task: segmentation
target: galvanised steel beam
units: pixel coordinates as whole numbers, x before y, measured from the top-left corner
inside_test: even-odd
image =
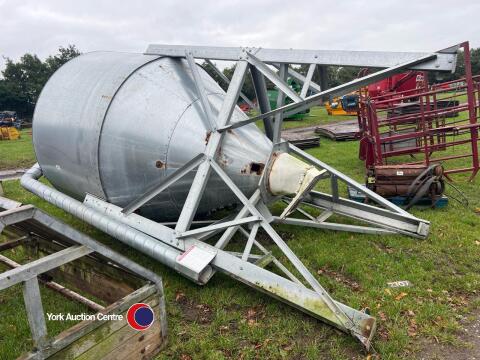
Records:
[[[255,265],[219,250],[216,257],[212,260],[212,266],[219,271],[227,274],[245,284],[269,295],[273,297],[336,327],[341,330],[352,335],[357,339],[368,349],[376,327],[376,319],[361,311],[356,310],[334,300],[333,304],[329,304],[330,297],[321,294],[293,281],[278,275]],[[348,320],[346,323],[339,318],[339,313],[344,315]]]
[[[247,261],[251,251],[256,236],[259,228],[259,224],[257,223],[255,224],[254,224],[248,236],[247,242],[245,246],[244,251],[241,257],[242,261]]]
[[[329,230],[339,231],[360,233],[369,234],[395,234],[395,231],[388,230],[380,228],[369,227],[352,225],[346,224],[335,223],[323,222],[313,220],[309,220],[287,217],[289,218],[274,217],[275,223],[291,225],[302,226],[322,229]]]
[[[322,50],[280,49],[228,47],[201,46],[150,44],[144,54],[177,57],[185,57],[185,51],[191,51],[194,58],[217,60],[236,61],[247,51],[253,54],[261,61],[267,64],[283,63],[292,64],[308,64],[381,68],[386,68],[409,62],[430,54],[423,52],[402,52],[368,51]],[[435,57],[421,64],[412,64],[407,68],[414,70],[447,71],[454,72],[456,63],[456,47],[435,53]]]
[[[427,221],[411,217],[407,217],[389,210],[365,204],[359,203],[355,201],[342,198],[334,199],[333,196],[328,194],[312,191],[306,199],[302,203],[312,206],[332,211],[336,214],[352,218],[402,234],[418,238],[424,238],[428,235],[429,225]]]
[[[229,221],[223,222],[216,224],[191,230],[189,230],[177,235],[177,238],[183,238],[195,236],[207,232],[214,231],[220,229],[225,229],[232,226],[236,226],[251,223],[255,223],[261,221],[261,218],[257,216],[250,216],[245,218]]]
[[[410,214],[406,211],[377,194],[356,181],[325,163],[313,156],[303,151],[297,147],[289,143],[289,149],[294,153],[310,163],[328,171],[332,175],[336,176],[336,178],[341,180],[347,184],[353,187],[367,196],[368,198],[392,211],[403,215],[410,218],[416,218]]]
[[[262,114],[266,113],[271,111],[271,108],[267,92],[266,84],[265,79],[262,73],[254,66],[250,66],[250,71],[259,109]],[[263,122],[265,131],[265,135],[271,140],[273,140],[273,123],[271,117],[264,117]]]

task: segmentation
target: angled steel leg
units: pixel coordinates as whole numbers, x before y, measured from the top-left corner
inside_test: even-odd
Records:
[[[212,161],[212,167],[222,179],[230,188],[240,200],[248,209],[250,213],[263,219],[260,224],[276,244],[309,284],[323,299],[325,303],[338,318],[340,322],[344,324],[346,328],[351,328],[353,324],[350,318],[340,310],[326,291],[319,283],[282,239],[264,218],[254,205],[252,205],[246,197],[236,185],[228,176],[219,165]]]
[[[284,118],[284,113],[277,113],[275,116],[274,127],[274,131],[273,142],[276,143],[280,142],[282,126]],[[287,78],[287,70],[288,64],[281,64],[279,74],[280,79],[286,82]],[[285,93],[279,90],[277,98],[277,108],[283,106],[285,101]]]
[[[130,214],[145,204],[150,200],[159,194],[171,185],[183,177],[198,166],[204,160],[205,156],[204,154],[199,154],[176,171],[162,180],[161,184],[156,184],[150,188],[140,197],[127,204],[122,211],[124,214],[128,215]]]
[[[254,66],[257,69],[275,85],[276,85],[279,90],[284,93],[296,103],[301,102],[303,99],[292,89],[290,87],[285,80],[281,78],[264,63],[256,58],[252,53],[248,53],[247,58],[248,62]]]
[[[206,128],[212,130],[216,130],[216,125],[209,100],[208,100],[205,88],[196,64],[191,52],[186,51],[186,58],[192,73],[199,98],[206,116],[207,125]]]
[[[309,67],[307,74],[307,75],[305,78],[305,82],[304,82],[301,90],[300,97],[304,99],[305,98],[310,87],[310,83],[311,83],[314,72],[316,68],[316,64],[310,64]]]
[[[267,270],[231,255],[227,254],[223,251],[219,251],[212,262],[212,266],[219,271],[225,273],[249,286],[261,291],[293,306],[306,313],[330,324],[345,332],[350,334],[356,338],[368,349],[376,327],[376,319],[363,312],[356,310],[334,300],[327,294],[321,294],[293,281],[275,274]],[[338,314],[342,314],[347,320],[345,320]]]

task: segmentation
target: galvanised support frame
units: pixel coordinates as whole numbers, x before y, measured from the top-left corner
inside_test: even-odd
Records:
[[[452,69],[448,62],[455,57],[451,54],[395,54],[381,53],[355,53],[356,60],[349,63],[353,66],[357,65],[388,68],[352,82],[328,90],[322,89],[311,81],[316,65],[343,63],[351,59],[351,52],[321,52],[240,48],[214,48],[179,46],[150,46],[146,53],[182,58],[188,61],[202,107],[213,131],[203,152],[123,209],[88,194],[83,204],[37,181],[42,172],[37,164],[22,179],[22,185],[32,192],[167,265],[200,284],[206,283],[216,271],[222,272],[252,287],[268,294],[332,325],[356,338],[368,349],[375,330],[375,319],[364,312],[356,310],[334,300],[282,239],[271,225],[276,222],[287,222],[304,226],[365,233],[400,233],[422,238],[428,234],[428,222],[416,218],[324,163],[280,139],[280,131],[285,113],[301,111],[318,103],[325,95],[345,92],[408,68],[421,68]],[[260,119],[268,119],[274,116],[275,120],[272,136],[273,141],[271,154],[256,191],[248,196],[243,193],[218,163],[216,157],[226,130],[243,126]],[[280,219],[273,216],[267,206],[274,201],[289,200],[269,195],[264,186],[274,157],[281,152],[290,152],[319,168],[330,181],[333,195],[311,192],[291,209],[307,216],[307,220],[288,217]],[[194,168],[196,173],[186,200],[174,229],[142,217],[133,212]],[[243,206],[235,215],[194,230],[190,228],[212,170],[230,188]],[[236,61],[236,67],[217,118],[212,120],[210,106],[196,69],[195,59]],[[239,97],[246,74],[249,69],[254,81],[261,112],[258,116],[232,124],[230,119]],[[286,76],[293,71],[288,64],[311,63],[300,97],[286,85]],[[339,196],[337,189],[339,180],[353,186],[382,207],[353,203]],[[264,230],[289,262],[284,265],[256,239],[259,229]],[[282,95],[279,99],[278,108],[272,111],[266,103],[265,77],[278,86]],[[372,227],[327,223],[326,218],[335,213],[375,225]],[[230,240],[238,230],[246,238],[243,252],[235,253],[226,250]],[[322,214],[315,218],[301,208],[301,204],[325,210]],[[276,266],[284,276],[279,275],[262,266],[266,264]],[[221,235],[213,246],[206,241],[215,235]],[[319,93],[305,98],[306,89],[313,89]],[[292,97],[293,103],[283,106],[284,96]],[[269,66],[279,64],[280,76]],[[400,65],[397,61],[398,57],[405,61]],[[249,231],[243,228],[247,224],[251,227]],[[193,260],[189,254],[197,254]]]

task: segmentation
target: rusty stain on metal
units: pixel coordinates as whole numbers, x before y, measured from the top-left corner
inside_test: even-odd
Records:
[[[206,134],[205,141],[206,146],[208,143],[212,132],[210,131],[209,130]]]
[[[165,163],[160,160],[158,160],[155,162],[155,166],[160,169],[166,168],[165,167]]]
[[[252,162],[249,164],[250,174],[256,173],[258,175],[262,175],[265,165],[264,163]]]

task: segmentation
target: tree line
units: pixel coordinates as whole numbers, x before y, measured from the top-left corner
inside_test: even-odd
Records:
[[[76,56],[80,55],[80,52],[75,45],[67,45],[69,46],[59,48],[57,54],[48,56],[43,62],[37,55],[28,53],[24,55],[16,62],[8,58],[6,60],[5,68],[2,72],[3,78],[0,78],[0,110],[9,110],[16,111],[19,117],[31,118],[36,102],[41,91],[51,75],[62,65]]]
[[[3,76],[0,80],[0,110],[12,110],[17,112],[20,117],[31,118],[38,97],[43,87],[51,75],[63,64],[81,54],[75,45],[69,45],[65,47],[59,47],[58,52],[42,61],[37,55],[28,53],[22,56],[17,62],[7,58],[5,68],[2,72]],[[330,88],[355,79],[362,68],[350,67],[327,66],[327,82]],[[465,73],[463,57],[463,52],[459,52],[456,71],[452,74],[429,72],[429,83],[432,84],[441,81],[449,81],[463,77]],[[480,74],[480,48],[471,50],[472,74]],[[243,89],[244,94],[252,100],[256,97],[251,77],[247,75]],[[202,67],[226,90],[228,86],[212,68],[207,63],[203,63]],[[224,68],[222,73],[230,79],[235,69],[235,65]],[[299,72],[305,75],[308,69],[308,64],[294,68]],[[313,77],[313,81],[320,83],[320,75],[317,67]],[[267,79],[267,88],[273,89],[274,85]]]

